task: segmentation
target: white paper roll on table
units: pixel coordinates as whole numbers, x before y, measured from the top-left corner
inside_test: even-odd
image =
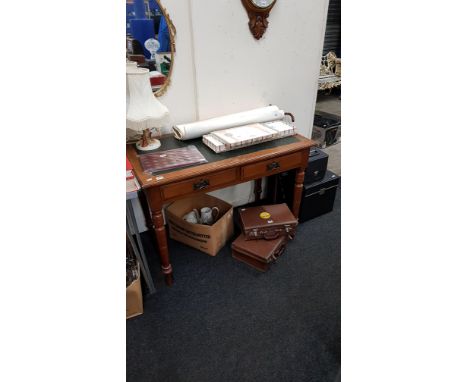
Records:
[[[284,117],[284,111],[279,109],[277,106],[269,106],[248,111],[232,114],[192,123],[177,125],[173,127],[174,137],[180,140],[187,140],[201,137],[201,136],[217,130],[240,126],[252,123],[257,123],[268,122],[283,119]]]

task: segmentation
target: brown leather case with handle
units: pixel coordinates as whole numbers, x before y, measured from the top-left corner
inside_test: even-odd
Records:
[[[283,254],[287,240],[286,236],[282,236],[277,239],[271,240],[246,240],[245,234],[241,234],[231,245],[233,258],[241,261],[260,271],[265,272],[270,268],[271,263],[275,261],[280,256]]]
[[[290,240],[294,237],[298,222],[297,220],[289,209],[286,203],[281,204],[245,208],[241,208],[239,211],[240,220],[246,240],[253,240],[262,239],[271,240],[276,239],[282,236],[287,236]]]

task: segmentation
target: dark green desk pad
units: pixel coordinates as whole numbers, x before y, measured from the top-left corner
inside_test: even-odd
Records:
[[[297,142],[300,140],[294,136],[291,136],[270,141],[247,147],[221,153],[216,153],[203,143],[202,138],[192,139],[194,140],[181,141],[176,139],[172,136],[166,136],[159,139],[161,143],[161,147],[156,150],[148,151],[144,152],[137,149],[136,150],[139,155],[150,153],[185,147],[189,145],[194,145],[206,159],[209,163],[236,157],[242,155],[253,153],[267,149],[270,149]],[[170,172],[174,172],[199,165],[203,165],[203,163],[199,164],[196,164],[175,169],[172,169],[155,172],[152,174],[164,174]]]

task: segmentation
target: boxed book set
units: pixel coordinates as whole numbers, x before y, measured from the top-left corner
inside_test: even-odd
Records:
[[[217,153],[228,151],[253,145],[281,138],[295,134],[295,130],[294,126],[282,121],[271,121],[273,122],[260,123],[256,123],[243,126],[229,128],[227,129],[214,131],[209,134],[203,136],[203,142],[214,151]]]

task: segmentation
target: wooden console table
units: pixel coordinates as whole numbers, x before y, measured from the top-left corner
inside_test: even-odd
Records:
[[[162,209],[164,204],[175,200],[190,197],[192,193],[209,192],[255,179],[255,196],[257,201],[260,197],[261,191],[261,178],[289,170],[296,169],[295,185],[293,205],[293,213],[297,218],[299,211],[305,170],[307,166],[310,147],[315,145],[314,141],[298,135],[281,139],[223,153],[216,154],[198,139],[187,141],[179,141],[171,136],[161,137],[161,147],[158,151],[166,150],[191,145],[195,145],[208,161],[208,163],[172,170],[159,172],[153,175],[143,172],[139,159],[139,154],[133,145],[127,145],[127,156],[133,166],[135,174],[142,187],[147,199],[151,213],[152,227],[155,231],[157,239],[161,266],[167,285],[173,285],[173,272],[168,251],[167,238]]]

